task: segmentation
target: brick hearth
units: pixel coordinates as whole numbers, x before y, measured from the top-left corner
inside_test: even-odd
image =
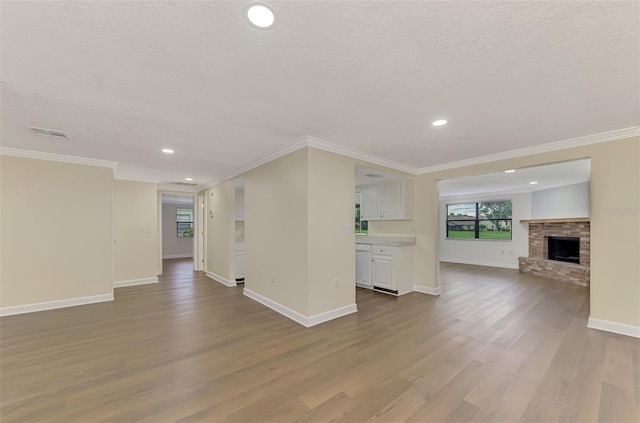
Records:
[[[562,222],[551,219],[547,221],[529,221],[529,257],[519,257],[519,267],[520,271],[546,277],[556,280],[585,286],[589,286],[590,278],[590,222],[580,219],[576,221],[569,221],[565,218]],[[575,264],[552,260],[548,260],[548,237],[575,237],[580,239],[579,247],[580,251],[580,264]]]

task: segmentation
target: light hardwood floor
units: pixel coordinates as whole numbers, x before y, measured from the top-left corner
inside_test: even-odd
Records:
[[[116,422],[252,422],[256,421],[345,422],[430,422],[445,421],[538,422],[565,421],[638,422],[640,418],[640,340],[585,328],[589,307],[587,288],[555,282],[508,269],[442,264],[442,296],[436,297],[413,293],[397,298],[364,290],[357,290],[358,313],[307,329],[243,296],[241,287],[227,288],[191,270],[190,260],[169,260],[159,284],[116,289],[114,302],[1,318],[0,407],[1,422],[26,421],[65,422],[111,421]]]

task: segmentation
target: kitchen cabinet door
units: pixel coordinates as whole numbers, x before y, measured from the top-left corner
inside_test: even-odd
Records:
[[[395,290],[395,279],[394,258],[389,256],[380,256],[374,255],[372,258],[372,276],[373,286],[391,290]]]
[[[361,219],[366,221],[371,220],[375,220],[379,219],[379,213],[378,204],[379,200],[378,193],[378,185],[376,184],[374,185],[368,185],[360,187],[359,191],[361,195]]]
[[[239,279],[244,278],[245,268],[245,252],[243,251],[237,251],[235,255],[235,275],[236,279]]]
[[[385,220],[404,219],[403,213],[404,209],[403,204],[404,197],[403,192],[403,180],[394,180],[385,182],[380,184],[380,218]]]
[[[356,285],[371,288],[372,285],[371,280],[371,265],[372,267],[371,252],[369,251],[356,251]]]
[[[240,221],[244,221],[244,188],[235,187],[235,219]]]

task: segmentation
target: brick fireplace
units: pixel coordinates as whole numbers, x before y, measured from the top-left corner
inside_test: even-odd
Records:
[[[519,267],[520,271],[556,280],[585,286],[589,286],[590,276],[590,223],[589,218],[575,218],[571,219],[545,219],[520,221],[529,225],[529,257],[519,257]],[[577,240],[579,246],[576,250],[580,253],[577,257],[572,255],[570,262],[549,259],[549,238],[552,238],[551,248],[555,248],[555,240]]]

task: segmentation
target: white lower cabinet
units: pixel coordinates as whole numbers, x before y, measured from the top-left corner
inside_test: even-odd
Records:
[[[235,260],[235,277],[236,281],[244,281],[245,265],[245,251],[243,243],[236,243]]]
[[[412,248],[408,246],[392,246],[372,245],[372,259],[371,276],[374,290],[397,295],[401,295],[413,291],[412,272]]]
[[[373,256],[372,261],[373,270],[372,273],[374,278],[373,283],[374,287],[378,288],[382,288],[390,290],[395,290],[395,284],[394,259],[393,257],[377,256]]]
[[[371,272],[372,265],[370,245],[358,245],[356,248],[356,286],[372,289]]]
[[[236,267],[235,274],[236,280],[245,278],[244,277],[244,273],[245,256],[244,250],[243,252],[236,252],[235,259],[235,269]]]

